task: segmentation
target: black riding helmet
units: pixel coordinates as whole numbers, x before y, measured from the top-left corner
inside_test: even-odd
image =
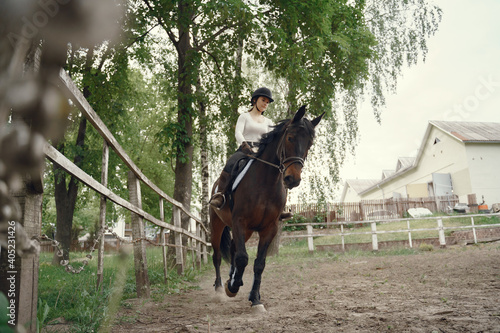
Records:
[[[260,96],[263,96],[268,98],[271,104],[274,101],[272,97],[272,93],[271,93],[270,89],[269,89],[265,87],[261,87],[261,88],[256,89],[252,95],[251,100],[252,106],[253,104],[254,98],[256,98]]]

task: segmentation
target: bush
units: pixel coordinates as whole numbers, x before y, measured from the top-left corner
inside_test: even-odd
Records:
[[[288,225],[291,224],[299,224],[306,223],[309,221],[305,217],[299,214],[294,214],[293,217],[288,220],[284,221],[283,226],[283,230],[286,231],[293,231],[306,230],[306,226]]]
[[[312,223],[325,223],[326,219],[326,215],[324,214],[318,214],[314,216],[312,220]],[[316,229],[324,229],[325,227],[325,225],[314,225],[313,228]]]
[[[419,249],[421,251],[429,251],[429,252],[434,250],[434,246],[432,244],[428,244],[424,242],[420,244]]]

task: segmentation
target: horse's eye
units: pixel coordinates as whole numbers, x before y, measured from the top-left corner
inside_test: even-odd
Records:
[[[294,140],[295,139],[291,136],[289,136],[288,139],[289,142],[293,142]]]

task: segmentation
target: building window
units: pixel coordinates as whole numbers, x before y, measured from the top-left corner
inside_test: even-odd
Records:
[[[434,145],[440,142],[440,139],[436,137],[434,141]]]

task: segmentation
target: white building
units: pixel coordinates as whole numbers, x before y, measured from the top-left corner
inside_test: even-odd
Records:
[[[457,195],[461,202],[468,203],[468,194],[475,194],[479,204],[484,199],[489,206],[500,201],[500,123],[471,122],[430,121],[426,130],[419,152],[415,158],[399,158],[394,171],[384,171],[380,180],[347,180],[344,185],[341,202],[349,202],[367,200],[396,198],[400,197],[409,198],[435,196]]]

